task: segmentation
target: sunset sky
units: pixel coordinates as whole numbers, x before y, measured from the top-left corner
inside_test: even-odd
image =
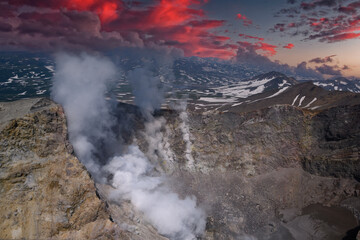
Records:
[[[288,64],[295,67],[301,64],[329,77],[339,75],[360,77],[360,1],[348,0],[228,0],[171,0],[149,1],[89,0],[0,0],[0,40],[1,50],[27,50],[56,51],[60,50],[93,51],[106,51],[119,47],[170,47],[181,49],[185,56],[214,57],[225,59],[241,59],[241,54],[247,53],[252,56],[259,55],[282,64]]]

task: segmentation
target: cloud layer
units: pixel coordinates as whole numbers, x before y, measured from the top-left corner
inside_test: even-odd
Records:
[[[235,55],[236,47],[228,43],[230,38],[214,33],[216,29],[224,25],[224,21],[209,19],[200,7],[207,1],[195,0],[161,0],[148,3],[130,1],[131,5],[124,1],[118,0],[69,0],[59,1],[51,0],[47,1],[43,0],[36,1],[24,0],[0,0],[1,13],[0,22],[0,35],[2,48],[39,48],[43,50],[56,49],[80,49],[103,50],[124,46],[133,46],[140,47],[152,45],[163,45],[183,49],[185,56],[191,56],[229,58]]]
[[[304,40],[317,40],[321,42],[330,43],[343,41],[351,39],[358,39],[360,36],[360,18],[359,14],[360,6],[360,1],[340,0],[313,0],[311,1],[288,1],[291,7],[282,9],[274,16],[279,17],[283,17],[287,18],[286,23],[282,22],[276,24],[269,30],[274,31],[287,32],[290,36],[294,36],[298,35],[303,36]],[[295,7],[292,5],[298,5]]]

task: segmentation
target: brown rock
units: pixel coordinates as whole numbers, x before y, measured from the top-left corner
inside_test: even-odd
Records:
[[[0,120],[0,226],[0,239],[87,239],[128,239],[115,223],[111,221],[104,202],[97,195],[94,183],[84,167],[72,153],[72,149],[68,143],[66,122],[63,109],[49,100],[43,99],[32,99],[8,103],[1,103]]]

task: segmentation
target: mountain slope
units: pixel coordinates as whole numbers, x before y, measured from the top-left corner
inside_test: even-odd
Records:
[[[239,98],[246,98],[253,95],[265,92],[272,90],[279,90],[299,83],[295,79],[287,77],[286,75],[276,72],[270,72],[265,74],[259,75],[248,80],[242,81],[234,85],[220,87],[214,89],[216,93],[221,93],[225,97],[227,96]]]
[[[356,93],[360,93],[360,81],[358,80],[350,80],[346,78],[342,77],[338,77],[340,78],[331,79],[320,81],[313,81],[314,84],[323,88],[330,91],[347,91]]]
[[[242,112],[251,111],[279,104],[285,104],[312,110],[319,110],[344,105],[355,105],[360,103],[360,94],[347,91],[330,91],[316,85],[311,82],[303,82],[299,83],[295,80],[280,73],[273,72],[261,75],[253,78],[248,81],[242,82],[234,86],[217,88],[214,92],[220,92],[222,95],[218,97],[208,98],[201,98],[190,103],[192,109],[203,110],[212,110],[238,112]]]

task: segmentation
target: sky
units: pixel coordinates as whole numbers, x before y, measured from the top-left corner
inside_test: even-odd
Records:
[[[162,48],[175,49],[185,56],[212,57],[240,62],[249,61],[259,64],[267,64],[306,69],[321,74],[325,77],[342,76],[353,76],[360,77],[360,0],[354,0],[176,0],[6,0],[0,0],[0,50],[63,51],[107,51],[120,47],[151,48]]]

